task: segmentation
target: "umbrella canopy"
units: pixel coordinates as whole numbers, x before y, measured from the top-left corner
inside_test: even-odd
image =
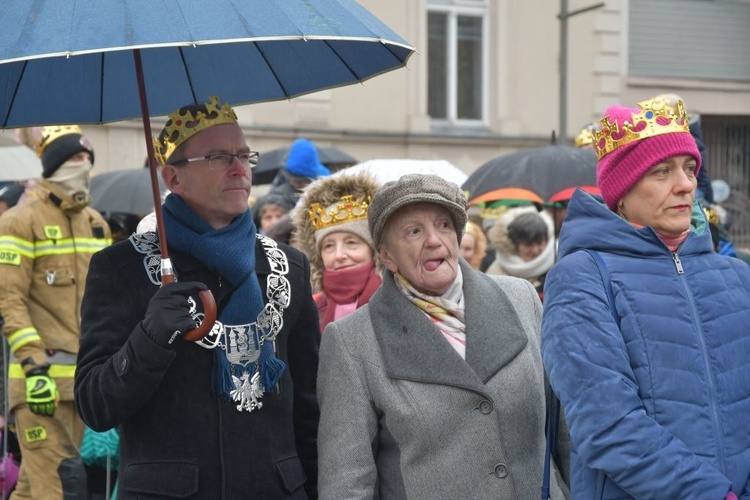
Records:
[[[151,194],[151,184],[150,173],[147,168],[135,168],[102,173],[92,177],[90,183],[90,194],[93,200],[91,206],[101,212],[108,213],[116,212],[141,216],[148,214],[153,210],[153,200]],[[163,184],[159,175],[159,192],[163,195],[167,192]]]
[[[380,184],[390,181],[395,180],[406,174],[433,174],[441,177],[460,186],[468,179],[467,174],[446,160],[391,159],[373,159],[345,169],[338,171],[343,174],[351,174],[365,171],[371,173]]]
[[[0,134],[0,181],[17,181],[40,178],[42,175],[42,166],[41,161],[31,149],[25,145],[19,143],[9,134]]]
[[[405,65],[414,48],[353,0],[286,0],[282,2],[263,0],[127,0],[57,0],[49,3],[32,0],[6,0],[3,5],[3,28],[0,32],[0,129],[48,124],[96,124],[142,117],[132,51],[140,48],[149,115],[165,115],[188,103],[202,103],[212,94],[233,105],[292,98],[302,94],[362,81]]]
[[[468,194],[469,203],[491,202],[503,200],[521,202],[550,203],[565,201],[571,197],[574,190],[579,187],[593,194],[600,194],[596,184],[596,169],[597,159],[595,153],[591,150],[558,145],[552,145],[524,150],[490,160],[469,176],[462,187]]]
[[[382,73],[404,66],[414,49],[353,0],[286,0],[282,2],[263,0],[58,0],[50,3],[33,0],[6,0],[3,6],[3,28],[0,32],[0,129],[50,124],[97,124],[140,117],[143,121],[162,260],[162,283],[174,281],[162,218],[150,126],[150,115],[165,115],[189,103],[200,104],[213,94],[232,105],[291,98],[298,95],[362,81]],[[195,340],[203,337],[213,325],[216,309],[208,291],[202,291],[205,319],[200,329],[186,333],[182,339]]]
[[[268,184],[272,182],[280,170],[285,167],[290,147],[283,147],[260,153],[258,164],[253,170],[253,185]],[[332,171],[338,170],[341,166],[350,166],[356,164],[357,160],[348,154],[334,147],[316,147],[320,162]]]

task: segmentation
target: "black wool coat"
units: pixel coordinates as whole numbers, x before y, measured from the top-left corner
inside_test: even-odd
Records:
[[[316,306],[312,298],[309,261],[301,252],[281,244],[289,263],[288,279],[291,286],[291,304],[283,313],[283,327],[276,340],[279,357],[287,366],[277,391],[262,395],[263,407],[250,413],[237,411],[233,402],[219,400],[210,389],[214,352],[187,341],[179,341],[174,348],[162,349],[149,338],[140,326],[150,299],[158,288],[147,277],[143,254],[136,251],[128,239],[95,254],[90,265],[82,308],[82,332],[75,383],[76,407],[84,422],[98,432],[118,426],[121,437],[118,499],[145,498],[246,499],[298,499],[317,497],[317,431],[319,412],[315,391],[320,333]],[[174,250],[170,254],[179,281],[202,281],[215,295],[220,315],[232,292],[230,285],[191,256]],[[256,272],[265,298],[267,277],[271,270],[261,243],[256,242]]]

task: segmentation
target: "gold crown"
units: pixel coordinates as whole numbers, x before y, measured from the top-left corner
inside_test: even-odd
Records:
[[[598,123],[591,123],[582,128],[576,136],[575,139],[574,144],[576,148],[580,148],[587,145],[592,144],[594,141],[593,130],[597,128]]]
[[[717,210],[713,208],[709,207],[704,207],[703,209],[706,216],[708,222],[715,225],[718,225],[720,221],[720,218]]]
[[[340,201],[336,202],[325,208],[321,207],[319,203],[312,204],[308,212],[311,221],[315,229],[318,230],[340,224],[368,218],[367,217],[368,208],[372,198],[372,194],[368,192],[365,198],[360,200],[354,200],[352,195],[348,195],[342,196]]]
[[[65,135],[74,134],[82,135],[82,132],[79,126],[75,125],[58,125],[56,126],[47,126],[43,128],[41,139],[36,142],[36,152],[39,157],[41,157],[45,149],[52,143],[59,138]]]
[[[483,219],[497,219],[509,209],[509,205],[499,205],[494,207],[488,206],[482,209],[480,216]]]
[[[600,130],[593,130],[594,146],[598,159],[626,144],[647,138],[670,133],[689,133],[689,123],[683,101],[678,101],[673,104],[662,99],[655,98],[645,101],[639,102],[640,112],[632,115],[632,122],[627,120],[623,122],[622,130],[616,123],[610,123],[609,116],[604,116],[600,121]],[[661,124],[656,120],[660,118],[668,123]]]
[[[199,105],[189,105],[181,108],[169,115],[169,119],[159,136],[153,138],[155,158],[161,165],[165,165],[168,159],[180,145],[195,134],[212,126],[223,124],[238,124],[237,115],[228,103],[220,103],[218,96],[209,96],[209,102]]]

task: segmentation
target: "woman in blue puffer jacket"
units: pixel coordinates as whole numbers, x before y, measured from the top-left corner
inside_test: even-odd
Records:
[[[572,198],[560,237],[559,260],[546,277],[542,341],[543,359],[552,388],[560,398],[571,434],[571,497],[577,499],[721,499],[750,498],[750,267],[742,261],[714,253],[706,219],[694,199],[701,157],[690,135],[682,101],[670,108],[658,99],[639,103],[641,110],[614,106],[606,111],[601,130],[595,133],[599,186],[604,202],[579,190]]]

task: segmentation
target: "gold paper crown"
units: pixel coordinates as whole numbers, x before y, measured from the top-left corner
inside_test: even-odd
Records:
[[[670,133],[689,133],[689,123],[683,101],[678,101],[674,104],[658,98],[639,102],[640,112],[632,115],[631,121],[625,120],[621,130],[617,123],[610,123],[608,115],[600,119],[600,130],[593,130],[594,146],[598,159],[626,144],[647,138]],[[660,118],[669,121],[663,125],[656,121]]]
[[[499,205],[494,207],[488,206],[482,209],[480,216],[483,219],[497,219],[509,209],[509,205]]]
[[[368,208],[372,198],[372,194],[368,192],[365,198],[361,200],[354,200],[352,195],[348,195],[342,196],[340,201],[336,202],[325,208],[321,207],[319,203],[312,204],[308,212],[311,221],[316,231],[321,229],[339,224],[351,222],[367,218]]]
[[[594,141],[593,130],[597,128],[598,123],[591,123],[582,128],[576,136],[575,139],[574,144],[576,148],[580,148],[587,145],[592,144]]]
[[[707,219],[709,223],[711,223],[715,225],[718,225],[720,221],[720,218],[717,210],[713,208],[709,207],[704,207],[703,209]]]
[[[212,126],[223,124],[238,124],[237,115],[228,103],[220,103],[218,96],[209,96],[209,102],[199,105],[189,105],[181,108],[169,115],[169,119],[159,136],[153,138],[155,158],[161,165],[165,165],[168,159],[180,145],[195,134]]]
[[[41,157],[45,149],[52,143],[59,138],[65,135],[72,134],[82,135],[82,132],[79,126],[75,125],[58,125],[56,126],[48,126],[43,128],[41,139],[36,142],[36,152],[39,157]]]

